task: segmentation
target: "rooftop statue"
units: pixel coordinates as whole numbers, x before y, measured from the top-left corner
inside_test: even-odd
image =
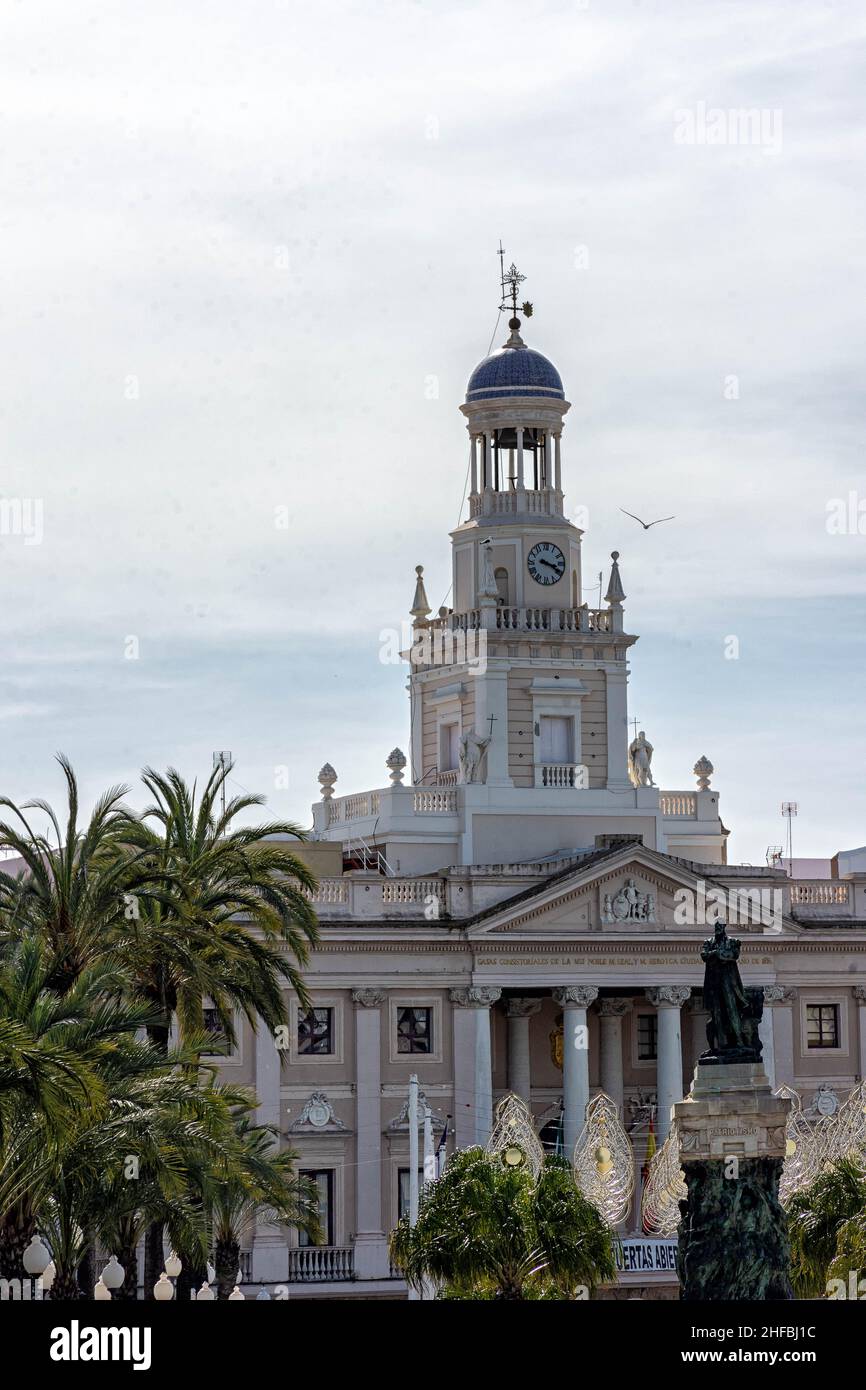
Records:
[[[630,745],[628,751],[628,775],[634,787],[649,786],[654,786],[651,770],[651,764],[653,753],[653,746],[647,741],[645,733],[642,729]]]
[[[704,942],[701,953],[705,966],[703,992],[704,1006],[711,1016],[706,1027],[709,1050],[699,1058],[701,1064],[715,1064],[761,1061],[762,1047],[758,1031],[763,1008],[763,989],[746,989],[743,985],[738,966],[741,942],[727,936],[725,923],[717,922],[713,937]]]

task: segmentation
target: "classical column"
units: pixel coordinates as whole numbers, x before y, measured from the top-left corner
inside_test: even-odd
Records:
[[[795,1074],[793,1038],[793,1018],[792,1005],[796,996],[795,990],[777,985],[764,987],[765,1005],[769,1005],[772,1032],[773,1074],[770,1081],[774,1090],[784,1083],[793,1087]]]
[[[690,1058],[692,1066],[696,1066],[698,1059],[709,1047],[706,1030],[708,1014],[703,1005],[703,998],[701,994],[695,994],[688,1000],[686,1009],[691,1025],[691,1047]]]
[[[555,452],[554,459],[554,486],[557,491],[561,491],[561,433],[557,432],[554,436],[554,448]]]
[[[670,1131],[672,1106],[683,1098],[683,1074],[681,1032],[681,1008],[690,995],[690,986],[658,986],[646,990],[646,997],[658,1010],[657,1067],[658,1140],[660,1145]]]
[[[532,998],[514,997],[506,1000],[507,1026],[507,1088],[529,1105],[531,1093],[530,1037],[530,1018],[540,1012],[542,1000]]]
[[[588,985],[574,985],[553,989],[553,998],[563,1011],[563,1105],[564,1113],[563,1136],[566,1155],[570,1157],[584,1123],[586,1106],[589,1100],[589,1078],[587,1010],[597,997],[598,989]]]
[[[388,1278],[389,1260],[382,1216],[381,1129],[381,1006],[386,1000],[385,992],[372,988],[364,988],[352,992],[355,1012],[356,1088],[356,1156],[355,1275],[359,1278]]]
[[[522,492],[525,488],[524,475],[524,452],[523,443],[524,431],[522,427],[519,427],[516,432],[517,438],[517,490]]]
[[[471,494],[476,494],[478,490],[478,470],[477,466],[478,462],[477,439],[476,435],[470,435],[470,442],[471,474]]]
[[[860,1081],[866,1080],[866,985],[857,985],[852,989],[858,1005],[859,1068]]]
[[[280,1127],[281,1054],[276,1045],[274,1035],[262,1019],[258,1016],[255,1040],[255,1089],[258,1102],[256,1110],[256,1123]],[[267,1221],[265,1213],[257,1214],[253,1242],[253,1278],[258,1282],[285,1281],[288,1276],[288,1253],[286,1241],[278,1226]]]
[[[780,985],[764,986],[764,1007],[759,1027],[759,1035],[762,1046],[762,1054],[764,1069],[767,1075],[771,1089],[776,1089],[775,1044],[772,1006],[783,1001],[785,991]]]
[[[601,1089],[616,1103],[621,1118],[623,1111],[623,1069],[622,1020],[632,1007],[629,998],[601,998],[598,1007],[600,1022],[600,1049]]]
[[[501,989],[481,986],[471,986],[463,989],[451,989],[450,996],[452,1003],[456,1005],[455,1020],[462,1011],[470,1011],[475,1023],[472,1029],[473,1052],[472,1085],[462,1099],[458,1099],[457,1030],[455,1025],[455,1115],[468,1110],[475,1123],[463,1124],[463,1133],[472,1132],[469,1144],[485,1145],[492,1129],[492,1101],[493,1095],[490,1008],[501,997]],[[464,1063],[459,1070],[460,1079],[468,1080],[468,1070]],[[461,1027],[461,1045],[465,1047],[467,1030]],[[461,1147],[460,1132],[458,1128],[457,1144]]]

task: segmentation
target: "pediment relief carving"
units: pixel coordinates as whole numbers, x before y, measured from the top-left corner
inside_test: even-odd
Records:
[[[502,903],[502,918],[469,929],[472,936],[507,934],[536,935],[547,937],[647,932],[697,934],[713,929],[715,904],[724,899],[727,917],[739,932],[760,934],[770,931],[796,935],[777,913],[771,922],[765,905],[748,904],[741,886],[716,890],[710,884],[689,874],[663,874],[636,859],[576,884],[565,882],[560,887],[509,910],[507,902]],[[743,893],[742,905],[734,900]]]

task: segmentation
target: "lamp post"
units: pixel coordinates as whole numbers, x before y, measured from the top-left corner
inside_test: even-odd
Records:
[[[112,1301],[112,1295],[110,1290],[101,1276],[95,1285],[93,1296],[95,1301]]]
[[[157,1282],[153,1287],[154,1297],[156,1301],[171,1301],[174,1297],[174,1288],[164,1270]]]
[[[44,1244],[38,1234],[34,1234],[23,1253],[22,1260],[24,1271],[31,1281],[31,1288],[28,1296],[32,1299],[41,1299],[45,1289],[44,1281],[41,1285],[40,1280],[52,1262],[50,1252]]]

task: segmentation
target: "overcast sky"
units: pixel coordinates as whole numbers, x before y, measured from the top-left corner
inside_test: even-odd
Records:
[[[3,351],[1,499],[24,499],[21,525],[0,513],[0,791],[60,798],[54,751],[73,758],[88,796],[151,763],[206,775],[214,748],[233,751],[238,784],[267,793],[273,810],[308,825],[321,763],[332,761],[343,793],[383,784],[388,751],[409,741],[404,669],[380,663],[380,632],[406,619],[417,563],[424,563],[433,606],[445,600],[466,465],[465,425],[456,407],[496,325],[499,238],[523,271],[536,311],[525,337],[557,363],[572,405],[562,445],[567,509],[586,508],[585,583],[620,549],[628,629],[642,636],[633,652],[631,706],[655,747],[655,777],[665,788],[691,788],[696,757],[712,759],[733,861],[759,861],[783,836],[780,801],[799,801],[794,853],[822,855],[866,842],[866,551],[863,448],[865,14],[859,5],[780,0],[552,3],[380,3],[58,1],[5,6],[0,35],[0,261]],[[828,506],[852,493],[856,523],[828,524]],[[645,532],[618,510],[677,519]]]

